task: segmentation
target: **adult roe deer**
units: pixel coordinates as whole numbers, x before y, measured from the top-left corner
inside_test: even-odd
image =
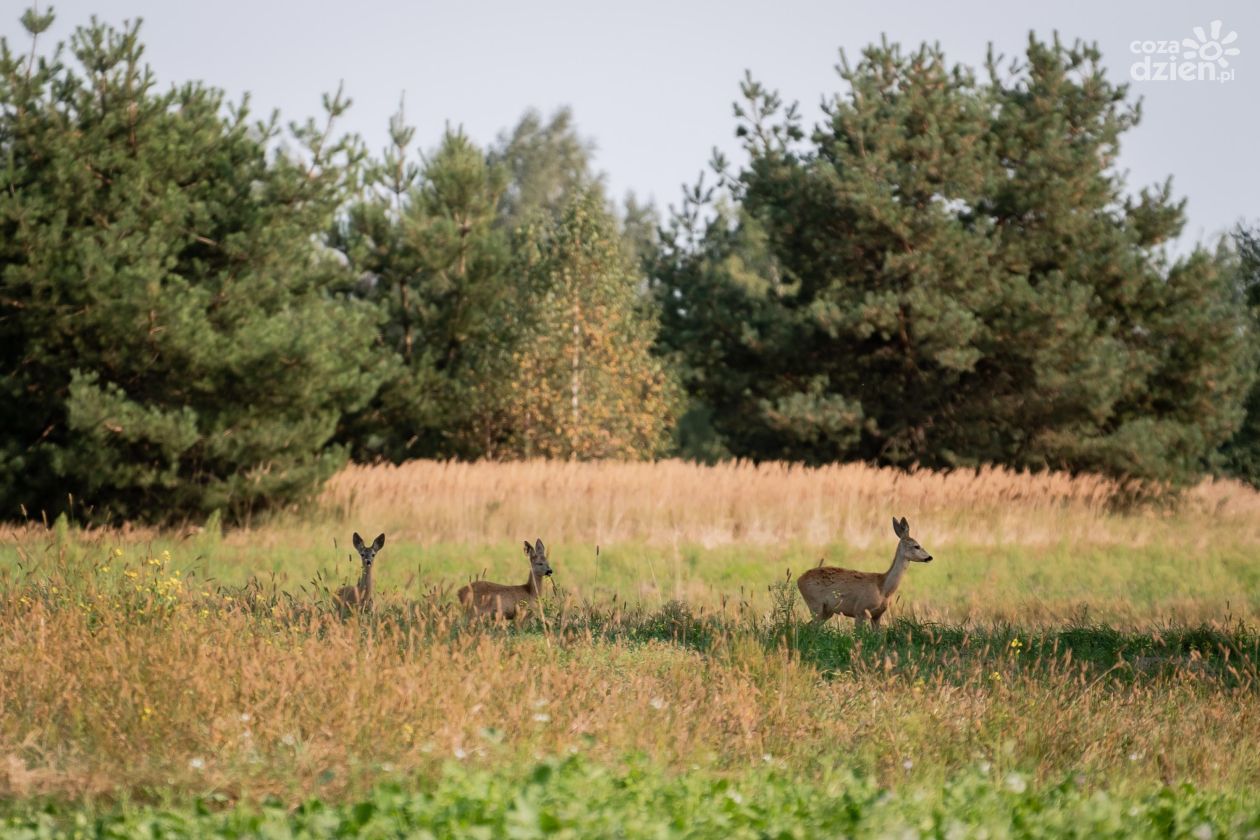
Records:
[[[517,617],[519,609],[540,595],[543,578],[553,574],[546,556],[546,548],[539,538],[533,547],[525,540],[524,549],[531,565],[530,577],[526,583],[521,585],[507,585],[483,581],[475,581],[461,588],[456,595],[467,611],[479,616],[501,617],[510,620]]]
[[[355,531],[352,538],[353,545],[358,552],[362,562],[362,570],[359,582],[356,586],[346,586],[339,589],[334,597],[334,601],[343,614],[355,609],[370,611],[373,605],[374,586],[373,567],[375,556],[383,547],[386,537],[382,532],[370,546],[366,545],[360,535]]]
[[[891,567],[885,573],[861,572],[835,567],[818,567],[802,574],[798,580],[798,587],[808,607],[814,615],[813,623],[820,625],[836,613],[855,618],[855,627],[859,627],[869,618],[872,626],[877,627],[901,581],[909,562],[929,562],[933,559],[916,540],[910,537],[908,523],[904,517],[899,521],[893,517],[893,528],[899,542]]]

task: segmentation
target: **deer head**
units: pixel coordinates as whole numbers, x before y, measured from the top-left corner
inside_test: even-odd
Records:
[[[359,554],[365,571],[369,571],[372,567],[376,554],[383,548],[385,541],[385,536],[382,532],[370,545],[366,545],[359,533],[355,532],[352,539],[353,545]]]
[[[537,539],[533,546],[527,541],[524,542],[524,550],[531,563],[531,572],[534,578],[539,579],[546,576],[551,576],[553,571],[549,564],[546,554],[546,549],[541,539]]]
[[[900,540],[899,550],[907,560],[914,562],[931,562],[933,558],[918,542],[910,536],[908,522],[904,516],[899,520],[894,516],[893,521],[893,531]]]

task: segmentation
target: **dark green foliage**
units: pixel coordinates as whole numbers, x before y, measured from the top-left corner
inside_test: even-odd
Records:
[[[1237,290],[1239,305],[1249,311],[1250,335],[1255,347],[1252,359],[1253,370],[1260,371],[1260,230],[1239,226],[1234,235],[1234,259],[1232,264],[1238,279]],[[1260,488],[1260,375],[1245,402],[1246,416],[1240,429],[1222,450],[1225,471]]]
[[[344,460],[340,451],[326,446],[343,411],[356,409],[377,387],[368,352],[375,327],[370,309],[326,294],[345,269],[312,241],[329,224],[355,151],[311,124],[293,127],[304,158],[267,152],[278,129],[249,121],[246,107],[229,108],[218,91],[191,83],[159,93],[153,73],[143,64],[136,26],[120,31],[95,23],[74,33],[66,60],[61,48],[48,56],[0,44],[0,379],[5,408],[0,417],[0,516],[57,511],[71,502],[98,519],[196,517],[220,508],[232,517],[290,502],[311,490]],[[346,106],[340,97],[326,100],[331,120]],[[47,23],[28,14],[32,35]]]
[[[844,461],[945,468],[993,463],[1183,483],[1211,466],[1260,483],[1256,235],[1240,229],[1230,255],[1169,257],[1164,246],[1182,230],[1183,208],[1168,183],[1131,195],[1114,165],[1121,137],[1139,118],[1125,87],[1107,81],[1093,47],[1030,40],[1024,57],[1008,66],[991,58],[981,79],[927,46],[909,55],[885,42],[839,70],[848,89],[825,103],[822,123],[807,131],[795,108],[749,79],[737,115],[749,162],[738,172],[715,160],[726,201],[697,186],[662,243],[653,209],[629,198],[616,214],[569,111],[527,115],[488,152],[450,130],[429,157],[411,161],[412,132],[398,115],[385,156],[364,168],[358,143],[310,123],[292,128],[297,152],[268,153],[280,133],[199,83],[158,92],[135,32],[93,24],[49,56],[4,44],[0,58],[0,426],[0,517],[77,507],[98,519],[195,517],[220,508],[232,519],[302,497],[343,461],[343,446],[361,460],[425,457],[652,457],[676,413],[671,380],[682,378],[690,400],[673,430],[675,448],[688,457]],[[53,19],[30,10],[22,20],[34,39]],[[347,106],[340,97],[325,101],[331,121]],[[642,353],[661,323],[656,360]],[[642,265],[657,295],[644,300]]]
[[[825,103],[823,122],[807,135],[795,110],[749,79],[738,111],[749,164],[736,174],[717,166],[738,203],[704,225],[701,209],[712,196],[697,188],[679,216],[654,273],[664,312],[663,348],[682,357],[694,405],[688,448],[755,458],[783,458],[814,463],[855,459],[900,466],[954,467],[996,462],[1021,467],[1097,471],[1124,477],[1173,481],[1190,480],[1241,421],[1241,400],[1250,382],[1242,317],[1219,265],[1202,250],[1170,263],[1160,246],[1180,231],[1183,205],[1171,199],[1168,185],[1129,198],[1113,165],[1121,134],[1139,118],[1124,88],[1106,81],[1094,48],[1030,41],[1025,58],[1005,71],[992,59],[985,84],[927,46],[909,55],[888,44],[867,49],[858,65],[839,68],[850,90]]]
[[[330,235],[330,243],[348,258],[358,279],[352,290],[380,308],[383,322],[377,353],[391,373],[368,407],[346,420],[340,434],[360,460],[424,457],[518,457],[526,455],[648,457],[659,451],[660,428],[673,418],[660,401],[665,375],[646,348],[654,337],[654,307],[640,295],[638,263],[653,247],[654,211],[629,200],[622,225],[607,215],[599,177],[590,173],[590,145],[578,137],[569,111],[563,109],[546,124],[532,111],[490,152],[481,151],[460,132],[450,131],[421,166],[409,162],[412,133],[398,114],[391,125],[392,147],[367,172],[362,191]],[[573,306],[578,298],[597,307],[600,330],[579,329],[583,389],[581,422],[568,423],[572,373]],[[581,279],[566,268],[572,254],[553,253],[578,208],[600,223],[592,227]],[[577,434],[582,445],[559,446]],[[591,327],[586,313],[575,319]]]
[[[391,126],[392,146],[368,171],[362,194],[333,229],[331,244],[346,255],[358,278],[353,291],[379,306],[384,321],[377,353],[392,373],[367,409],[347,419],[341,434],[358,459],[430,457],[650,457],[658,453],[672,421],[673,384],[649,349],[655,338],[655,302],[642,294],[638,265],[652,246],[652,210],[629,201],[623,226],[608,213],[596,177],[589,173],[588,145],[575,134],[567,109],[545,124],[531,111],[497,149],[485,154],[460,133],[450,131],[421,167],[408,162],[412,132],[398,115]]]
[[[407,160],[413,130],[403,124],[401,111],[390,126],[393,144],[380,162],[369,168],[363,192],[332,232],[331,245],[346,254],[358,278],[355,292],[380,308],[383,323],[376,353],[392,372],[367,409],[347,419],[342,435],[359,460],[492,454],[502,433],[502,371],[517,338],[501,320],[515,293],[512,280],[506,273],[509,240],[496,224],[506,183],[503,168],[487,162],[485,154],[460,132],[448,131],[437,150],[418,167]]]

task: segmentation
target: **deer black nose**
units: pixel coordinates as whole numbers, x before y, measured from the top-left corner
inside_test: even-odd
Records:
[[[929,555],[925,558],[925,562],[930,562],[933,560],[933,556]]]

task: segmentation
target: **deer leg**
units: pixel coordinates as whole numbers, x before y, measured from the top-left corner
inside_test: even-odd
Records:
[[[834,613],[828,604],[822,603],[815,614],[811,622],[815,626],[822,626]]]

